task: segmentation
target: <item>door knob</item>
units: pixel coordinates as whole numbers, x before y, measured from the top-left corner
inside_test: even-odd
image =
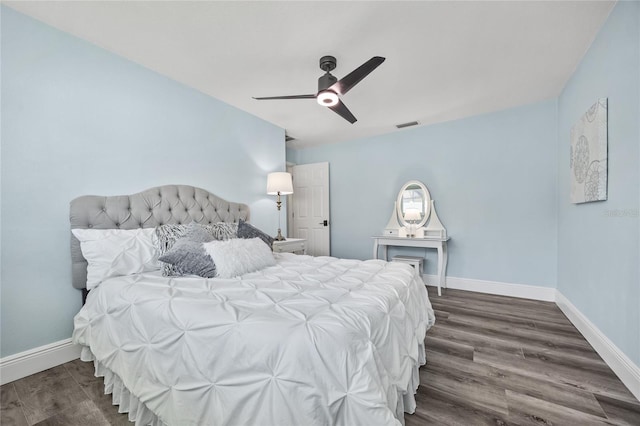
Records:
[[[324,220],[324,221],[319,223],[319,224],[324,226],[328,226],[328,220]]]

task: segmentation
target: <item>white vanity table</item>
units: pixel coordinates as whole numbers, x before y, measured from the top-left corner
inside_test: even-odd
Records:
[[[441,296],[441,288],[446,287],[445,278],[448,258],[447,251],[447,242],[450,237],[442,238],[416,238],[387,236],[374,236],[373,258],[378,260],[378,255],[379,247],[382,246],[382,260],[388,260],[388,246],[405,247],[432,248],[437,249],[438,257],[438,266],[437,270],[438,280],[437,284],[438,288],[438,295]]]
[[[427,188],[421,181],[412,180],[404,184],[399,192],[391,217],[382,235],[374,236],[373,258],[378,259],[379,246],[383,248],[382,260],[388,260],[388,246],[405,247],[432,248],[437,249],[438,257],[438,295],[441,296],[441,288],[446,286],[445,278],[447,265],[447,244],[449,237],[435,210],[435,205]]]

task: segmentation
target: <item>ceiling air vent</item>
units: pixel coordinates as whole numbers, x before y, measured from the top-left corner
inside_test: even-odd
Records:
[[[408,127],[417,125],[420,124],[416,121],[411,121],[413,122],[401,123],[403,124],[398,124],[395,126],[399,129]]]

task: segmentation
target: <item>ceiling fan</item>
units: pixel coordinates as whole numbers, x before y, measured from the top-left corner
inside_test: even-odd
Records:
[[[336,58],[332,56],[323,56],[320,60],[320,68],[326,73],[318,79],[318,92],[315,94],[266,97],[253,97],[257,100],[312,99],[316,99],[319,104],[327,107],[335,112],[348,121],[353,124],[358,120],[355,117],[339,98],[344,95],[369,74],[385,61],[385,58],[376,56],[372,58],[341,79],[339,80],[329,72],[336,68]]]

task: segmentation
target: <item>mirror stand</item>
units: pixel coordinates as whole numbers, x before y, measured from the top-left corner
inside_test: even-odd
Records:
[[[423,233],[422,237],[427,238],[438,238],[447,239],[447,232],[440,220],[436,212],[435,207],[435,202],[433,199],[431,202],[431,213],[429,222],[426,228],[423,229]]]
[[[430,194],[426,186],[422,182],[415,180],[411,180],[403,185],[400,190],[390,218],[382,235],[392,237],[427,238],[447,239],[447,232],[440,220],[435,210],[435,202],[431,198]]]

